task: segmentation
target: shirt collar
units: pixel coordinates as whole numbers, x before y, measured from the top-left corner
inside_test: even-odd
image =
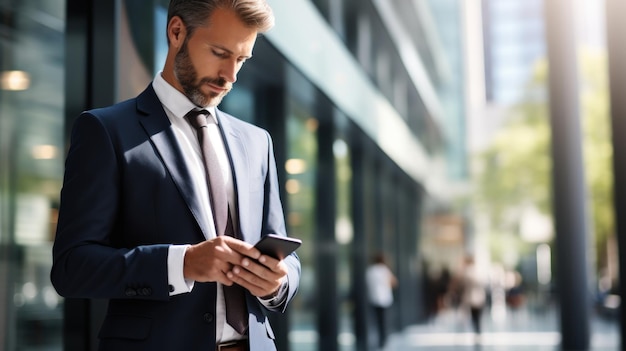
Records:
[[[156,75],[152,83],[154,90],[163,106],[171,112],[176,118],[183,118],[190,110],[199,108],[194,103],[189,100],[186,96],[171,85],[162,77],[162,70],[156,74]],[[215,106],[208,106],[203,108],[210,112],[212,118],[217,125],[216,110]]]

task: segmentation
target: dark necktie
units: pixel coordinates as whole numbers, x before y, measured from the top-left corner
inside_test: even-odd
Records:
[[[213,214],[217,235],[224,235],[235,236],[233,222],[230,215],[226,187],[217,155],[209,139],[209,131],[207,117],[211,114],[205,110],[192,110],[185,116],[192,126],[196,128],[199,142],[201,147],[204,164],[207,175],[210,198]],[[226,309],[226,317],[227,323],[233,327],[239,334],[245,334],[248,322],[248,315],[246,309],[245,293],[243,288],[238,285],[227,286],[223,286]]]

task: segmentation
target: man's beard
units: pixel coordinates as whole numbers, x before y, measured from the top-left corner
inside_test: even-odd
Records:
[[[209,106],[216,106],[221,102],[223,98],[230,90],[230,89],[221,93],[217,93],[210,91],[206,96],[201,89],[203,85],[211,84],[215,86],[223,87],[227,87],[227,81],[223,78],[202,78],[197,84],[198,75],[192,63],[188,52],[187,41],[186,39],[180,50],[176,55],[174,63],[174,75],[178,80],[184,92],[188,99],[198,106],[204,107]]]

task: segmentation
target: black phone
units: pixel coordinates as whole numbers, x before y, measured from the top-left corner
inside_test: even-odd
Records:
[[[268,234],[260,239],[255,245],[255,246],[262,254],[270,256],[280,260],[284,259],[288,255],[297,249],[303,242],[299,239],[272,234]]]

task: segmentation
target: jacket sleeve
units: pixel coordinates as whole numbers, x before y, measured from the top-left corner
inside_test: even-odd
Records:
[[[66,160],[66,165],[60,205],[58,225],[53,250],[53,264],[51,272],[51,281],[59,294],[66,297],[83,298],[130,298],[164,300],[168,298],[167,277],[167,244],[149,245],[141,245],[133,247],[114,245],[113,234],[120,236],[129,234],[118,232],[117,220],[122,204],[120,200],[122,191],[120,177],[122,155],[117,151],[110,133],[101,119],[86,111],[75,122],[71,137],[71,143]]]
[[[268,173],[265,183],[265,195],[264,218],[263,232],[266,234],[272,233],[287,236],[286,232],[282,205],[280,199],[280,195],[275,158],[273,150],[273,144],[270,135],[266,133],[268,140]],[[284,258],[284,261],[288,268],[288,286],[287,297],[282,304],[275,306],[272,310],[284,312],[288,304],[294,297],[299,287],[300,276],[301,272],[301,264],[299,258],[295,252]]]

